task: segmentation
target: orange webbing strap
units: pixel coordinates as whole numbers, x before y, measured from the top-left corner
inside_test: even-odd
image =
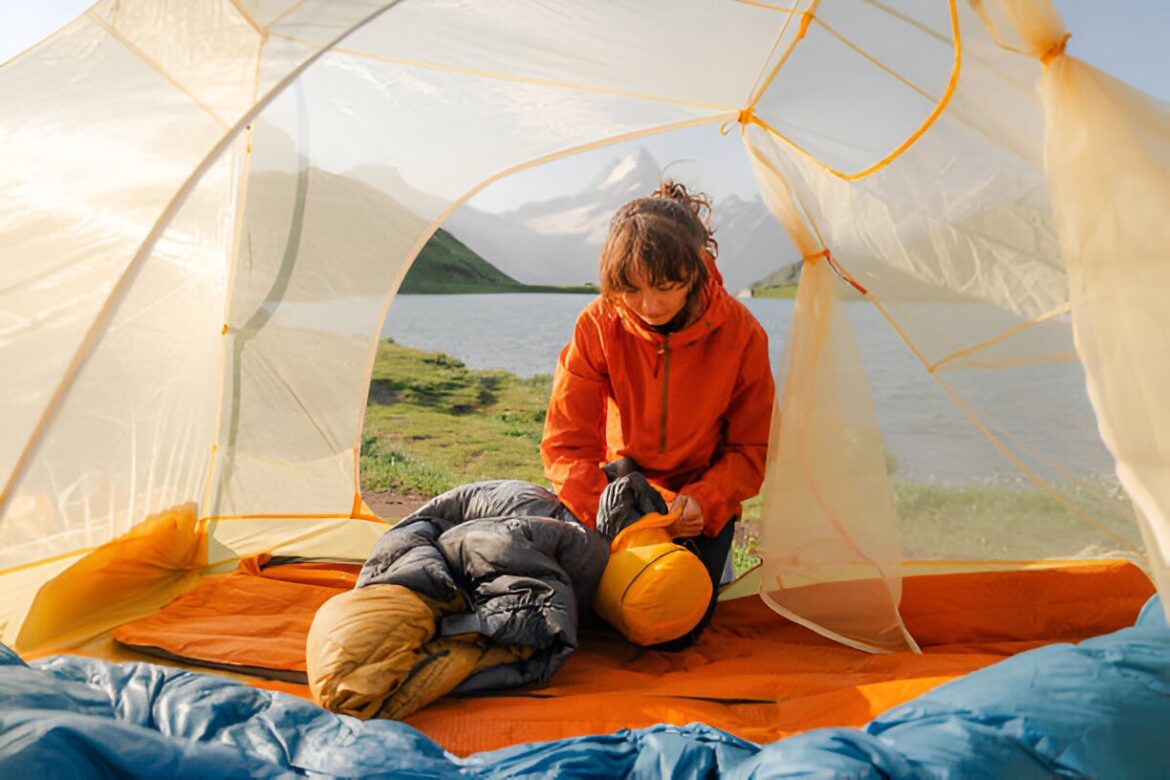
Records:
[[[241,558],[236,571],[256,576],[290,582],[344,589],[354,588],[362,563],[312,560],[274,560],[270,553],[262,553]]]
[[[681,515],[683,508],[681,504],[676,509],[665,514],[651,513],[645,515],[637,521],[623,529],[614,539],[610,546],[611,554],[629,547],[655,543],[672,541],[669,534],[664,530],[678,520]]]
[[[814,263],[823,257],[835,273],[844,281],[852,286],[863,296],[868,295],[867,289],[858,282],[839,265],[827,247],[820,252],[805,256],[801,259],[807,263]]]
[[[1046,66],[1054,59],[1064,54],[1067,44],[1071,34],[1066,32],[1058,41],[1043,54],[1040,57],[1042,64]]]

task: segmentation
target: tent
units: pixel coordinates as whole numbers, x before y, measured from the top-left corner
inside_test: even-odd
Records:
[[[804,260],[775,421],[764,498],[758,592],[773,611],[853,649],[913,653],[920,645],[900,613],[905,572],[1002,569],[1120,556],[1141,564],[1164,597],[1170,585],[1169,398],[1166,246],[1170,245],[1170,116],[1162,105],[1063,53],[1068,35],[1049,1],[983,0],[583,3],[262,0],[106,0],[0,69],[0,248],[0,409],[0,619],[4,643],[28,653],[98,647],[111,628],[157,609],[201,580],[257,553],[361,560],[385,526],[362,506],[358,474],[364,404],[381,326],[410,263],[447,217],[476,193],[515,172],[634,138],[706,126],[743,147],[766,201]],[[982,439],[1015,466],[1050,510],[1042,527],[1016,516],[965,535],[900,526],[864,365],[838,296],[847,287],[867,298]],[[1084,382],[1123,494],[1079,474],[1070,464],[1080,443],[1034,433],[1061,429],[1045,410]],[[387,166],[415,185],[396,196],[351,187],[344,201],[321,196],[356,163]],[[904,561],[904,543],[929,537],[925,560]],[[1014,539],[1009,556],[987,540]]]

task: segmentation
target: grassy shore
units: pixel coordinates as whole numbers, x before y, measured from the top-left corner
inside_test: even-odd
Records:
[[[798,287],[796,284],[776,286],[752,288],[751,293],[751,297],[758,298],[786,299],[795,299]]]
[[[484,479],[512,478],[545,484],[538,452],[552,377],[546,375],[524,380],[504,371],[473,370],[449,355],[420,351],[388,341],[379,346],[367,411],[361,460],[363,491],[373,498],[380,494],[421,500],[461,484]],[[1057,486],[1060,501],[1027,485],[1014,483],[961,486],[911,481],[891,474],[904,558],[1036,559],[1105,551],[1115,544],[1085,517],[1134,543],[1139,542],[1130,507],[1114,485],[1081,483]],[[747,502],[734,556],[738,569],[754,563],[751,550],[761,511],[759,498]],[[888,468],[894,473],[897,463],[890,457]]]
[[[551,376],[541,376],[525,380],[503,371],[475,371],[445,354],[425,352],[385,341],[379,346],[367,409],[362,452],[362,490],[376,491],[387,490],[402,494],[429,497],[461,484],[484,479],[511,478],[543,483],[539,449],[547,401],[551,388]]]

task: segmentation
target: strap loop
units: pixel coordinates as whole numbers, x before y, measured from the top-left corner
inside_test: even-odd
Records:
[[[803,13],[798,33],[796,39],[798,41],[804,38],[811,23],[814,17],[814,13],[810,10]]]
[[[1043,54],[1040,57],[1042,64],[1046,66],[1054,59],[1064,54],[1066,46],[1071,34],[1066,32],[1056,43]]]
[[[736,120],[723,123],[719,128],[719,132],[723,135],[728,135],[733,124],[739,124],[744,130],[750,124],[755,121],[754,114],[754,106],[750,105],[740,110]]]

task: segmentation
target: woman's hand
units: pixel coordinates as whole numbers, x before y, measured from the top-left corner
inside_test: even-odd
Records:
[[[703,519],[702,508],[696,500],[684,494],[678,494],[669,509],[673,512],[681,506],[682,511],[679,517],[667,530],[673,538],[695,537],[703,530]]]

